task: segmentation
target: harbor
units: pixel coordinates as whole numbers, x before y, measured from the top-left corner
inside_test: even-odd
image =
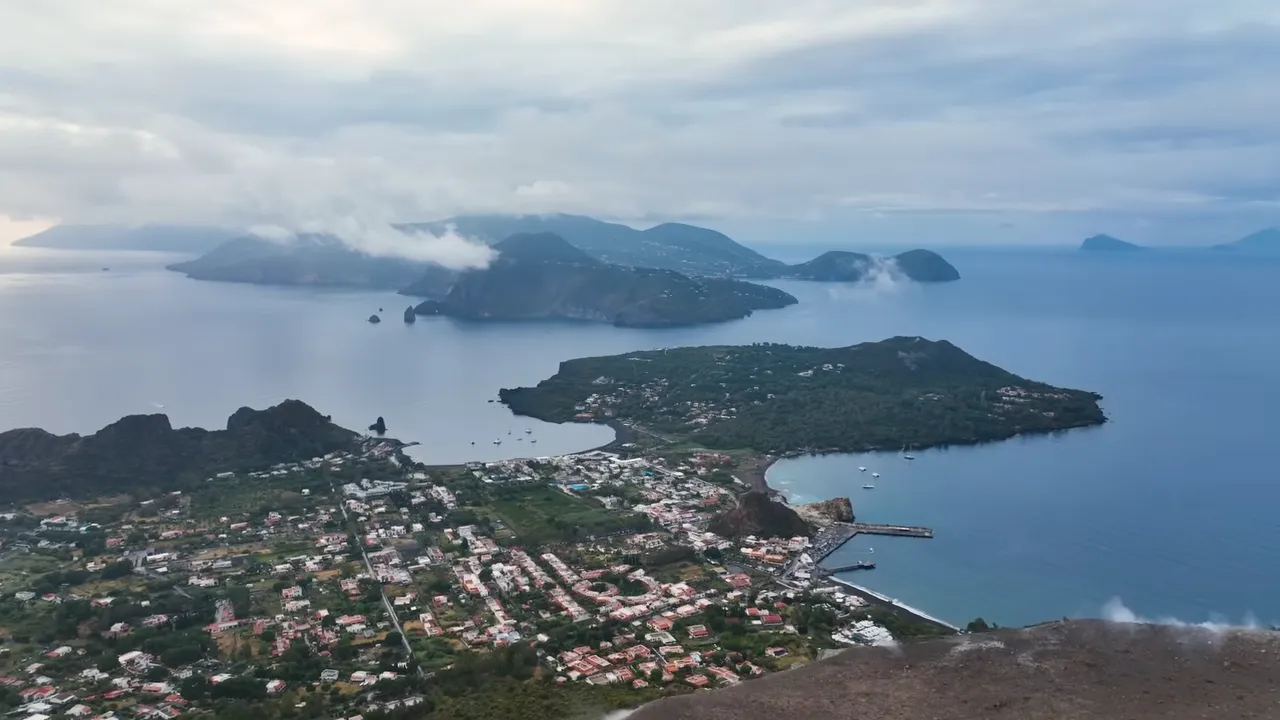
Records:
[[[835,523],[823,529],[814,537],[811,555],[815,564],[819,564],[857,534],[926,538],[933,538],[933,530],[926,527],[901,525],[858,523]]]

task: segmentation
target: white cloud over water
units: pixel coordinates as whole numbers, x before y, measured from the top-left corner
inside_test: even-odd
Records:
[[[793,241],[798,234],[917,244],[1073,239],[1089,231],[1213,240],[1280,220],[1280,38],[1280,4],[1264,0],[1067,0],[1051,4],[1008,0],[706,0],[702,2],[595,0],[412,2],[401,0],[221,0],[121,0],[110,2],[0,0],[0,215],[84,222],[196,221],[253,225],[326,221],[337,208],[367,208],[398,223],[463,212],[579,212],[641,222],[676,218],[705,222],[755,241]]]
[[[1250,613],[1237,622],[1226,618],[1212,619],[1199,622],[1191,622],[1172,617],[1150,618],[1142,616],[1126,606],[1120,598],[1114,597],[1102,607],[1102,618],[1112,622],[1132,624],[1152,624],[1205,629],[1215,631],[1223,631],[1235,629],[1259,629],[1263,627],[1256,617]]]

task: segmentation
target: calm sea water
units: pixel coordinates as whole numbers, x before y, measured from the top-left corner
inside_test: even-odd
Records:
[[[892,455],[800,458],[775,465],[769,481],[798,501],[849,495],[861,520],[930,525],[935,540],[858,539],[834,559],[875,557],[878,569],[849,578],[954,622],[980,617],[1015,625],[1063,616],[1099,616],[1114,597],[1143,617],[1280,621],[1280,477],[1271,447],[1280,399],[1280,263],[1202,254],[1091,257],[1068,252],[949,251],[965,280],[942,286],[783,284],[802,301],[799,306],[713,327],[658,331],[569,323],[471,325],[434,317],[405,327],[399,317],[408,301],[389,293],[322,292],[196,282],[161,269],[170,257],[145,254],[94,255],[0,248],[0,428],[37,425],[56,432],[91,432],[127,413],[167,412],[176,425],[220,426],[239,405],[264,406],[289,397],[302,398],[348,427],[363,427],[382,414],[394,436],[419,441],[418,458],[439,463],[579,451],[609,441],[607,428],[549,425],[514,417],[492,400],[499,388],[538,382],[569,357],[681,345],[769,341],[834,346],[904,334],[949,339],[979,357],[1034,379],[1101,392],[1111,422],[1101,428],[977,447],[917,452],[913,463]],[[858,464],[883,473],[875,490],[862,490]],[[380,326],[364,322],[379,307],[386,308]],[[518,439],[530,427],[538,443]]]

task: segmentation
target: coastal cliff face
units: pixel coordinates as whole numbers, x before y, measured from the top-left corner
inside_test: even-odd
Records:
[[[851,500],[846,497],[840,497],[799,506],[796,508],[797,512],[818,522],[839,522],[848,523],[854,521],[854,515]]]
[[[907,720],[921,718],[956,720],[1111,720],[1119,718],[1159,718],[1163,720],[1276,717],[1277,695],[1280,691],[1280,633],[1260,631],[1214,631],[1202,628],[1072,621],[881,648],[855,647],[826,660],[723,689],[660,700],[637,710],[628,720],[771,720],[795,718]]]
[[[718,322],[746,317],[755,310],[778,308],[797,302],[793,296],[774,288],[725,279],[693,279],[673,271],[626,267],[599,262],[556,235],[516,235],[496,245],[500,257],[486,269],[463,273],[442,301],[425,301],[418,309],[419,314],[442,314],[470,320],[509,320],[564,319],[611,323],[619,326],[658,327]]]
[[[57,497],[95,497],[118,492],[185,489],[220,471],[255,468],[277,463],[307,459],[352,446],[358,435],[335,425],[308,405],[296,400],[287,400],[263,411],[242,407],[228,418],[226,429],[211,431],[198,428],[173,428],[166,414],[129,415],[91,435],[54,435],[39,429],[27,428],[0,433],[0,495],[13,501],[47,499]]]

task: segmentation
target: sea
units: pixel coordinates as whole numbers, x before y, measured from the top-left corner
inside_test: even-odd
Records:
[[[496,401],[498,389],[537,383],[569,358],[675,346],[767,342],[838,346],[902,335],[950,340],[974,355],[1031,379],[1099,392],[1110,421],[1101,427],[977,446],[865,455],[832,455],[784,460],[770,468],[768,481],[795,503],[848,495],[860,520],[929,526],[934,539],[857,537],[831,557],[833,564],[873,558],[878,567],[841,577],[958,625],[977,617],[1003,625],[1022,625],[1069,616],[1271,625],[1280,621],[1280,477],[1275,446],[1280,404],[1280,261],[1187,251],[1107,255],[1038,249],[949,249],[944,253],[963,274],[961,282],[939,285],[904,284],[885,277],[860,285],[777,282],[802,301],[798,305],[715,326],[664,330],[621,329],[587,322],[465,323],[442,317],[401,322],[409,299],[390,293],[277,288],[193,281],[163,268],[175,256],[0,248],[0,429],[35,426],[59,433],[90,433],[128,413],[166,413],[175,426],[223,427],[234,410],[299,397],[347,427],[361,429],[382,415],[392,436],[417,443],[415,457],[434,464],[582,451],[611,441],[611,429],[586,425],[552,425],[514,416]]]

